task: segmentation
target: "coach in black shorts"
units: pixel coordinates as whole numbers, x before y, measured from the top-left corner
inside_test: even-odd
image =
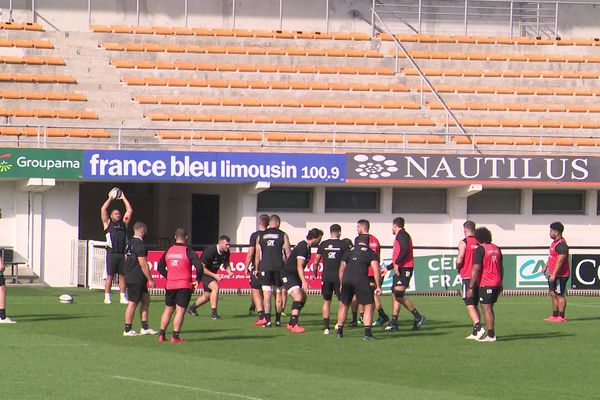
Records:
[[[337,223],[330,226],[330,232],[331,238],[321,243],[318,248],[314,263],[314,276],[317,277],[319,263],[323,261],[322,282],[322,291],[323,303],[322,312],[324,328],[324,334],[328,335],[330,331],[330,307],[332,298],[335,293],[339,301],[341,299],[339,290],[340,286],[339,275],[339,270],[342,258],[348,249],[348,245],[345,241],[340,239],[341,235],[341,227]]]
[[[221,318],[217,313],[219,289],[218,282],[222,279],[218,272],[221,266],[225,267],[226,271],[229,276],[233,275],[230,264],[230,238],[225,235],[221,235],[217,244],[207,247],[203,252],[201,258],[201,263],[204,273],[201,279],[204,289],[203,295],[198,298],[195,303],[188,308],[188,312],[194,316],[198,316],[197,312],[197,308],[210,301],[211,307],[211,320],[220,320]]]
[[[379,258],[376,252],[369,248],[369,235],[359,235],[356,240],[354,249],[346,253],[343,258],[339,271],[341,286],[341,301],[338,316],[338,324],[337,337],[343,337],[343,326],[346,319],[348,307],[352,302],[353,297],[356,296],[358,304],[364,306],[364,340],[368,340],[373,339],[371,331],[373,304],[373,293],[370,287],[368,273],[369,267],[373,272],[376,288],[374,293],[381,295]]]
[[[127,244],[127,228],[133,212],[132,207],[124,193],[119,198],[113,200],[121,200],[125,206],[125,213],[122,217],[121,211],[116,207],[109,213],[108,209],[113,201],[112,197],[108,197],[101,207],[101,219],[106,239],[106,266],[107,278],[105,282],[105,295],[104,304],[111,304],[111,297],[110,293],[113,281],[113,277],[119,275],[123,276],[125,272],[125,255]],[[121,296],[120,302],[127,305],[127,299],[125,295],[125,281],[120,278],[119,283],[120,294]]]
[[[142,328],[140,333],[143,335],[158,333],[148,327],[148,313],[150,301],[148,290],[148,285],[153,288],[155,284],[150,272],[150,268],[147,258],[148,252],[144,243],[143,239],[146,233],[146,225],[140,221],[134,224],[134,236],[129,242],[127,249],[127,263],[125,281],[127,292],[128,304],[125,313],[125,328],[122,336],[138,336],[139,334],[132,329],[133,320],[137,306],[141,303],[141,314]]]

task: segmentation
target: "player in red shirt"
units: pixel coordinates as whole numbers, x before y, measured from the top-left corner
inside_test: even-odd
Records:
[[[567,303],[565,295],[566,284],[570,276],[569,253],[569,248],[565,240],[562,235],[564,228],[563,224],[559,222],[555,222],[550,225],[550,237],[553,241],[550,247],[548,261],[542,272],[545,274],[547,270],[549,274],[548,279],[549,285],[549,289],[552,301],[552,315],[543,320],[550,322],[566,322],[565,313]]]
[[[418,330],[427,320],[425,316],[421,315],[411,301],[405,297],[405,291],[409,286],[414,270],[414,260],[412,239],[404,228],[405,224],[405,220],[401,217],[397,217],[393,221],[392,233],[396,235],[393,247],[393,257],[392,264],[394,271],[392,287],[392,291],[393,313],[391,322],[385,329],[389,331],[398,331],[398,318],[401,306],[404,305],[407,310],[412,313],[414,318],[412,330]]]
[[[157,268],[160,274],[167,279],[165,301],[165,308],[161,318],[160,333],[158,341],[163,343],[166,339],[166,330],[171,320],[173,312],[175,312],[173,335],[170,341],[176,343],[185,341],[179,337],[187,308],[189,304],[194,288],[198,283],[192,281],[192,265],[196,270],[197,275],[196,282],[202,277],[203,268],[200,259],[194,250],[190,246],[186,244],[188,237],[186,230],[182,228],[177,228],[175,232],[175,244],[169,247],[160,260]]]
[[[474,253],[478,246],[479,246],[475,237],[475,230],[476,226],[473,221],[466,221],[463,225],[465,238],[458,243],[458,255],[456,261],[456,268],[460,275],[462,283],[461,294],[467,309],[468,314],[473,324],[473,328],[472,333],[465,339],[477,340],[485,331],[481,327],[478,303],[479,296],[477,292],[478,287],[474,285],[474,295],[471,299],[467,297],[467,291],[471,282],[471,275],[473,264]]]
[[[499,247],[492,243],[492,234],[487,228],[482,227],[475,230],[475,237],[479,245],[474,254],[473,267],[467,297],[472,299],[475,295],[475,287],[479,285],[479,301],[481,302],[486,321],[487,331],[477,340],[483,342],[492,342],[496,341],[496,337],[494,328],[495,316],[493,308],[502,290],[503,270],[503,266],[502,253]]]

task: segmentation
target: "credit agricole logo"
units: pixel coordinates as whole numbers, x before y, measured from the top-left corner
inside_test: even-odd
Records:
[[[10,162],[10,157],[11,159],[12,155],[13,154],[7,153],[0,155],[0,173],[3,173],[11,170],[13,166]]]

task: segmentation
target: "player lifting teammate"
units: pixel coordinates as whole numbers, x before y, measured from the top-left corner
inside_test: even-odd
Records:
[[[467,294],[468,299],[475,297],[475,288],[479,285],[479,298],[485,316],[487,331],[477,340],[483,342],[492,342],[496,341],[495,330],[495,316],[493,308],[502,290],[503,268],[502,252],[497,246],[492,243],[492,236],[490,231],[486,227],[475,229],[475,238],[480,246],[475,250],[470,284]]]
[[[170,341],[176,343],[185,341],[179,337],[185,316],[186,310],[189,304],[192,294],[194,286],[192,280],[192,266],[196,269],[197,281],[201,278],[203,269],[200,259],[191,246],[187,245],[188,236],[186,230],[179,228],[174,232],[175,244],[169,247],[162,256],[158,264],[158,272],[167,279],[165,299],[165,308],[161,318],[159,342],[164,342],[166,339],[166,330],[171,320],[173,312],[175,312],[175,316],[173,324],[173,335]]]
[[[553,241],[550,247],[548,260],[543,270],[544,275],[548,270],[548,280],[549,290],[552,302],[552,315],[543,320],[550,322],[566,322],[565,314],[567,302],[565,295],[566,285],[570,275],[569,256],[569,248],[565,240],[562,235],[564,228],[563,224],[559,222],[555,222],[550,225],[550,237]]]
[[[127,292],[128,304],[125,313],[125,329],[122,336],[136,336],[140,335],[136,331],[132,329],[133,320],[138,304],[141,303],[140,313],[142,328],[140,332],[143,335],[153,335],[157,333],[148,326],[148,315],[150,300],[148,290],[148,285],[153,288],[155,284],[150,272],[150,266],[147,260],[148,252],[144,243],[143,239],[147,231],[146,225],[141,222],[136,222],[133,227],[134,231],[134,236],[129,242],[127,248],[127,257],[125,281]]]
[[[318,246],[323,235],[322,231],[316,228],[312,228],[307,234],[306,239],[296,245],[288,258],[282,271],[282,281],[287,292],[291,295],[293,300],[290,320],[287,326],[288,330],[294,333],[302,333],[306,330],[299,325],[299,315],[306,302],[308,288],[308,284],[304,275],[304,269],[311,256],[311,248]]]
[[[473,284],[474,295],[470,298],[467,297],[468,288],[470,287],[474,253],[478,246],[475,236],[475,230],[476,224],[472,221],[466,221],[463,225],[465,238],[458,243],[458,255],[456,261],[456,267],[461,277],[462,285],[462,297],[466,306],[468,314],[473,324],[473,328],[471,334],[465,339],[478,340],[485,331],[481,326],[480,319],[480,313],[478,307],[479,294],[477,285]]]
[[[250,277],[250,285],[252,293],[252,304],[250,308],[250,312],[253,309],[257,311],[258,317],[255,323],[256,327],[267,323],[264,312],[262,289],[256,271],[254,262],[255,260],[257,237],[269,226],[269,215],[263,214],[258,217],[258,230],[253,233],[250,237],[249,242],[250,245],[247,251],[247,255],[245,260],[245,264]]]
[[[111,191],[108,197],[101,207],[101,219],[106,239],[106,266],[107,278],[105,284],[105,295],[104,304],[111,304],[111,297],[110,293],[114,277],[119,275],[123,276],[125,267],[125,255],[127,244],[127,228],[134,210],[122,190],[119,197],[113,199],[110,195]],[[125,295],[125,289],[126,287],[124,279],[119,279],[120,301],[123,304],[127,304],[127,299]],[[114,208],[109,212],[109,207],[114,200],[121,200],[125,206],[125,213],[124,216],[118,208]]]
[[[339,269],[342,258],[348,249],[348,245],[344,240],[340,239],[341,235],[341,227],[337,223],[330,226],[330,232],[331,238],[321,243],[318,248],[314,263],[314,277],[317,277],[319,263],[323,261],[322,280],[322,291],[323,301],[322,312],[324,328],[324,334],[328,335],[330,332],[330,306],[334,293],[340,301],[340,292]]]
[[[230,253],[229,249],[230,245],[230,238],[225,235],[220,236],[217,244],[210,246],[203,251],[201,259],[201,264],[203,268],[203,275],[201,279],[204,289],[203,295],[198,298],[195,303],[188,308],[188,313],[198,317],[197,308],[210,301],[211,309],[211,320],[220,320],[221,318],[217,313],[219,290],[218,282],[222,279],[218,272],[221,266],[224,266],[229,277],[233,275],[230,264]]]
[[[359,235],[355,241],[355,246],[353,250],[346,252],[341,263],[339,273],[339,277],[341,284],[341,301],[338,313],[337,328],[337,338],[343,337],[343,326],[347,316],[347,312],[354,296],[356,296],[357,303],[363,306],[364,312],[364,333],[363,340],[369,340],[374,339],[372,332],[373,300],[373,293],[370,286],[370,280],[368,274],[368,269],[372,270],[375,284],[375,294],[381,295],[379,257],[369,246],[369,235]]]
[[[405,221],[403,217],[398,217],[393,220],[392,233],[396,235],[393,247],[393,266],[394,272],[392,286],[392,291],[393,313],[392,320],[385,330],[398,331],[398,318],[401,305],[404,305],[414,318],[413,326],[412,330],[418,330],[426,321],[426,317],[420,314],[411,301],[405,296],[405,292],[410,284],[414,269],[414,262],[412,238],[404,228]]]
[[[257,237],[255,260],[255,267],[259,276],[260,281],[263,292],[265,317],[266,323],[262,326],[271,327],[271,302],[273,290],[276,290],[276,326],[280,326],[281,312],[282,311],[281,272],[291,252],[289,238],[287,234],[279,229],[281,222],[279,215],[271,215],[269,223],[269,227]]]

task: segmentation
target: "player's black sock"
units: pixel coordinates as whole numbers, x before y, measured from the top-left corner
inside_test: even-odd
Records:
[[[558,315],[559,317],[564,318],[565,314],[564,312],[559,312]]]
[[[271,313],[265,313],[265,317],[267,321],[267,322],[271,322]]]
[[[292,325],[297,325],[298,323],[299,316],[297,315],[293,315],[290,317],[290,321],[289,324]]]
[[[495,337],[495,333],[494,329],[489,329],[487,335],[489,336],[487,337],[493,338]]]
[[[132,330],[132,324],[125,324],[125,332],[128,332]]]
[[[166,337],[166,329],[160,329],[160,333],[159,335],[164,337],[165,335]]]
[[[198,307],[195,303],[193,304],[188,307],[191,310],[195,310],[193,311],[197,310]]]
[[[555,311],[553,310],[552,316],[554,317],[558,317],[559,315],[559,311]]]
[[[360,318],[362,322],[363,318],[364,313],[360,313]]]
[[[330,318],[323,318],[324,328],[325,329],[329,330],[330,328]]]
[[[179,335],[181,333],[178,331],[173,331],[173,338],[178,339],[179,339]]]
[[[391,321],[392,323],[397,324],[398,322],[398,315],[393,315]]]
[[[383,319],[389,319],[389,318],[385,312],[383,308],[384,307],[382,307],[377,310],[380,318]]]
[[[260,319],[265,318],[265,314],[264,311],[259,311],[258,314],[258,318]]]
[[[418,312],[416,308],[412,311],[412,313],[413,315],[415,320],[420,320],[422,317],[422,315]]]
[[[473,329],[472,334],[475,335],[478,333],[481,328],[481,324],[482,323],[478,322],[474,325]]]
[[[352,323],[357,323],[358,313],[353,311],[352,314]]]
[[[276,320],[275,318],[276,323],[281,321],[281,312],[276,312]]]
[[[216,316],[217,314],[217,309],[215,308],[211,308],[211,316]]]
[[[254,302],[251,302],[249,309],[249,311],[255,311],[256,308]]]
[[[338,325],[337,334],[338,336],[342,336],[343,334],[343,325]]]
[[[141,321],[142,327],[142,329],[146,329],[145,330],[149,329],[149,326],[148,321]]]
[[[365,325],[364,328],[364,336],[372,336],[372,327],[370,326]]]
[[[0,309],[0,319],[4,320],[5,318],[6,320],[6,310],[4,309]]]

